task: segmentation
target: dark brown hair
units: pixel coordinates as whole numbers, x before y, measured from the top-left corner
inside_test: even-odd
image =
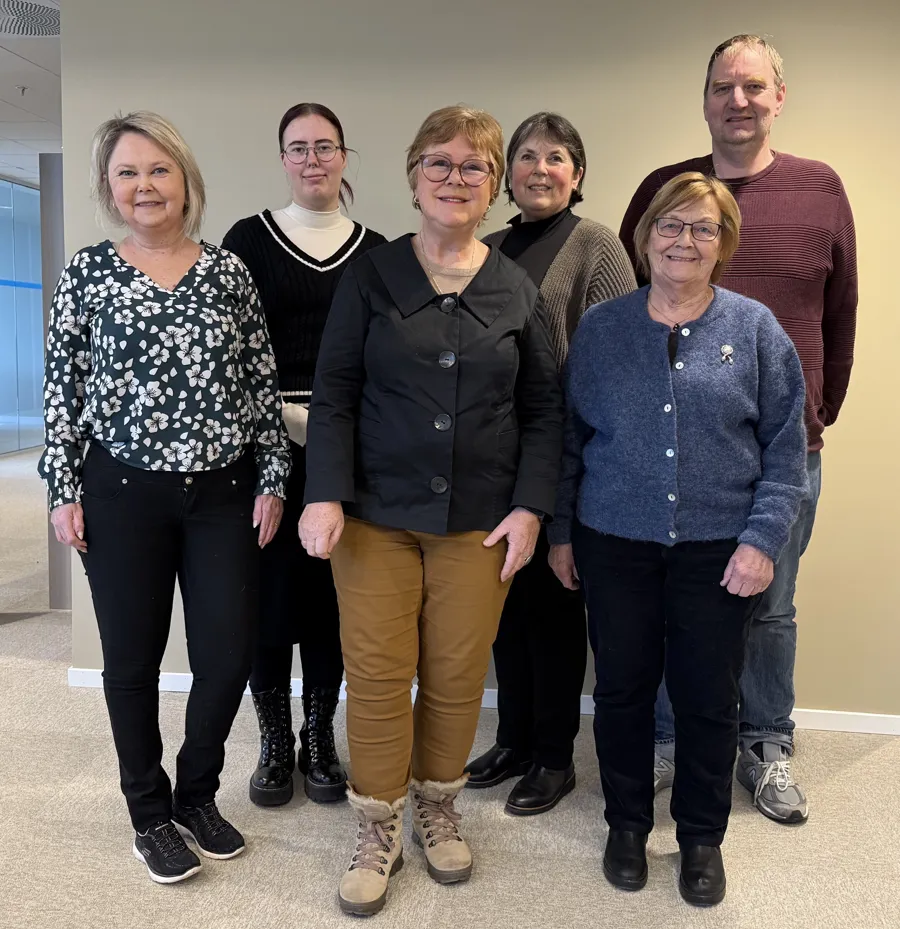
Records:
[[[510,140],[507,150],[507,165],[505,179],[505,191],[510,203],[514,202],[510,180],[511,165],[520,147],[531,138],[542,138],[566,148],[573,162],[576,173],[580,169],[582,173],[577,188],[572,191],[569,201],[570,207],[584,200],[582,191],[586,170],[586,154],[583,140],[574,126],[569,120],[557,113],[542,111],[527,118],[517,127]]]
[[[290,123],[296,119],[308,116],[318,116],[330,122],[337,133],[340,150],[345,153],[354,150],[346,148],[344,133],[341,122],[333,111],[323,104],[307,102],[294,105],[286,111],[281,120],[278,132],[279,152],[284,153],[284,135]],[[345,208],[354,202],[354,193],[352,187],[348,181],[342,178],[340,201]]]

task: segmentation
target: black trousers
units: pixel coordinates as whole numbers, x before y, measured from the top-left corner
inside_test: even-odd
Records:
[[[299,643],[304,688],[307,692],[312,687],[339,688],[343,674],[339,612],[330,561],[310,557],[299,542],[298,523],[302,513],[306,474],[306,448],[291,442],[293,464],[283,518],[275,537],[262,552],[259,633],[256,641],[250,678],[250,689],[255,694],[290,685],[294,642]]]
[[[224,762],[224,747],[247,681],[258,610],[258,544],[252,522],[256,469],[251,452],[234,464],[218,470],[194,473],[147,471],[121,464],[98,445],[91,446],[83,470],[83,504],[88,551],[82,558],[90,586],[102,644],[104,689],[120,768],[121,784],[134,827],[140,831],[171,817],[172,793],[170,781],[161,764],[162,744],[158,719],[160,666],[168,639],[176,578],[180,586],[193,682],[186,709],[185,737],[176,761],[176,789],[179,801],[191,807],[214,800]]]
[[[563,587],[547,563],[549,548],[545,531],[541,530],[532,562],[516,575],[506,601],[493,651],[498,683],[498,744],[531,756],[536,763],[555,770],[565,769],[572,761],[574,746],[580,723],[580,701],[585,674],[588,650],[584,601],[580,591],[570,591]]]
[[[587,604],[590,641],[595,655],[596,676],[594,733],[606,806],[605,816],[610,828],[648,834],[653,827],[654,702],[664,672],[674,711],[676,740],[675,775],[671,806],[679,845],[721,845],[731,808],[732,773],[737,749],[739,682],[749,621],[759,598],[739,598],[719,585],[737,541],[682,542],[671,547],[604,535],[577,525],[573,538],[576,562]]]

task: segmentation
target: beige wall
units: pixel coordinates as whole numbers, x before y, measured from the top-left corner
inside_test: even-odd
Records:
[[[802,569],[799,594],[800,653],[796,675],[799,707],[899,714],[900,580],[897,408],[897,298],[888,273],[896,267],[896,163],[900,134],[894,112],[899,86],[895,62],[900,13],[894,0],[757,2],[738,16],[703,1],[615,3],[456,0],[433,14],[426,4],[348,0],[316,5],[283,0],[255,0],[234,13],[223,13],[226,4],[161,0],[149,5],[132,0],[68,0],[63,6],[63,105],[67,247],[69,252],[99,238],[87,192],[89,140],[95,125],[118,109],[155,108],[177,122],[193,145],[209,185],[210,207],[204,236],[215,243],[236,218],[286,202],[287,190],[277,158],[276,125],[286,106],[304,99],[320,100],[335,108],[360,159],[352,158],[349,176],[359,190],[354,216],[391,237],[415,226],[403,170],[403,149],[427,111],[462,100],[492,110],[509,133],[521,118],[541,108],[559,109],[581,128],[590,157],[583,214],[616,227],[636,184],[654,167],[708,151],[708,138],[700,110],[706,57],[720,40],[741,30],[770,34],[787,61],[788,104],[776,126],[775,147],[829,162],[843,177],[857,218],[860,264],[860,325],[852,387],[839,423],[827,432],[823,494],[816,533]],[[75,565],[73,666],[99,668],[100,657],[86,582]],[[164,668],[187,671],[179,620]],[[487,231],[498,227],[512,212],[499,202]]]

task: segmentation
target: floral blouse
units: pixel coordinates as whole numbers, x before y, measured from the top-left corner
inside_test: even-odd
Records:
[[[173,290],[166,290],[119,256],[110,241],[79,251],[62,273],[54,295],[47,348],[44,409],[46,448],[38,468],[48,485],[50,508],[79,501],[84,441],[96,441],[121,462],[143,469],[171,471],[211,470],[231,464],[253,445],[258,469],[257,493],[284,497],[291,459],[281,413],[274,359],[258,292],[244,264],[231,253],[203,242],[200,258]]]

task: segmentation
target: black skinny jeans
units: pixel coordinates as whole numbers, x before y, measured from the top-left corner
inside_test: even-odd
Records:
[[[305,448],[292,442],[292,471],[288,486],[283,518],[275,537],[262,552],[261,561],[259,634],[256,641],[250,677],[250,691],[255,694],[290,685],[294,642],[299,643],[304,692],[314,688],[340,688],[343,674],[339,611],[330,561],[309,556],[299,541],[298,524],[302,512],[306,475]]]
[[[172,796],[171,783],[161,764],[162,746],[158,717],[158,686],[160,666],[168,639],[176,578],[180,586],[193,682],[187,705],[184,741],[175,762],[178,801],[190,807],[214,800],[224,762],[224,747],[247,680],[258,609],[258,532],[252,526],[256,469],[251,451],[227,468],[193,473],[143,470],[119,463],[99,445],[91,446],[83,470],[83,504],[88,552],[81,557],[89,580],[102,643],[104,689],[120,768],[121,784],[135,830],[142,831],[171,816]]]
[[[670,547],[601,534],[578,525],[573,534],[575,558],[587,604],[589,633],[596,666],[594,734],[606,807],[605,816],[610,828],[648,834],[653,827],[654,703],[664,670],[674,710],[676,741],[675,776],[671,807],[680,846],[721,845],[731,809],[732,774],[737,746],[739,682],[749,621],[759,598],[740,598],[719,585],[727,564],[737,545],[735,540],[680,543]]]
[[[584,600],[580,591],[569,591],[559,582],[546,560],[550,550],[545,530],[541,530],[532,561],[515,576],[506,601],[493,651],[498,684],[498,744],[533,758],[535,763],[554,770],[563,770],[572,763],[574,745],[580,723],[580,702],[586,667],[588,646]]]

